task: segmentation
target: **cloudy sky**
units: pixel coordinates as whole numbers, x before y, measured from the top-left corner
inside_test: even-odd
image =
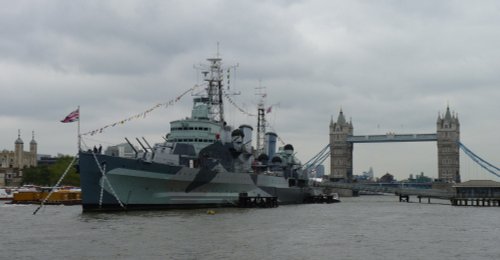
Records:
[[[336,119],[341,107],[348,119],[352,118],[355,135],[395,133],[435,133],[438,112],[444,112],[447,105],[460,116],[462,142],[485,159],[498,166],[500,150],[500,72],[500,3],[495,1],[322,1],[89,1],[1,1],[0,18],[0,149],[13,150],[19,128],[26,149],[34,129],[41,154],[76,154],[77,123],[65,124],[58,122],[80,104],[82,132],[90,131],[143,112],[158,103],[168,102],[200,81],[194,66],[215,55],[220,42],[220,54],[226,66],[238,65],[231,82],[231,89],[242,94],[232,97],[239,106],[251,112],[255,111],[256,102],[255,87],[266,86],[269,105],[275,104],[268,118],[273,127],[285,142],[294,144],[300,160],[306,161],[327,144],[330,118]],[[437,151],[435,142],[422,143],[376,144],[355,144],[354,171],[360,173],[372,166],[377,178],[389,171],[399,179],[422,172],[428,176],[437,177]],[[155,110],[144,117],[84,139],[87,146],[122,143],[124,137],[145,137],[152,143],[160,141],[169,128],[169,122],[190,115],[191,96],[187,95],[173,106]],[[492,178],[462,155],[462,179]],[[229,123],[237,125],[244,122],[255,125],[257,119],[243,115],[226,102]]]

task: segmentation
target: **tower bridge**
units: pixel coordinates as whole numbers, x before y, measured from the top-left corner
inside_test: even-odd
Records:
[[[341,109],[336,122],[332,119],[330,123],[330,136],[329,151],[325,148],[322,155],[315,159],[314,162],[326,159],[329,153],[331,162],[331,171],[330,180],[334,182],[351,182],[353,177],[353,145],[356,143],[374,143],[397,142],[422,142],[433,141],[437,142],[438,156],[438,178],[444,181],[451,182],[460,182],[460,161],[459,154],[460,126],[457,114],[451,113],[448,105],[445,113],[438,115],[436,126],[436,133],[427,133],[403,134],[389,133],[385,135],[353,135],[353,126],[352,122],[347,122]]]
[[[430,198],[449,199],[452,205],[500,206],[500,185],[494,181],[480,181],[476,180],[450,186],[446,183],[454,182],[461,183],[460,168],[460,150],[479,167],[496,178],[500,178],[500,168],[480,157],[460,142],[460,126],[457,114],[451,113],[448,106],[445,113],[438,115],[436,126],[436,133],[422,133],[404,134],[388,133],[384,135],[353,135],[353,123],[346,121],[342,109],[335,123],[332,118],[330,125],[330,142],[317,154],[304,164],[304,170],[310,172],[330,157],[331,165],[330,182],[322,182],[322,186],[336,189],[358,191],[366,191],[388,193],[394,193],[400,196],[400,201],[409,201],[409,196],[418,196],[419,202],[423,198],[428,198],[430,204]],[[353,148],[355,143],[417,142],[428,142],[433,141],[437,142],[438,168],[438,178],[442,181],[435,184],[431,183],[431,188],[413,187],[406,186],[401,183],[395,186],[391,184],[387,185],[374,185],[352,182],[353,174]],[[480,178],[485,176],[475,176]]]

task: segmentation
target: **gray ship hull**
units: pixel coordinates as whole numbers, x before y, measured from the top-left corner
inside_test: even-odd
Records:
[[[81,152],[79,158],[79,166],[82,194],[83,211],[115,210],[192,208],[237,206],[240,194],[256,197],[277,197],[279,205],[302,203],[309,196],[319,192],[319,188],[290,186],[288,180],[283,177],[263,174],[241,173],[229,172],[221,167],[216,167],[210,170],[205,168],[193,168],[146,162],[139,159],[132,159]],[[101,166],[106,175],[105,179],[97,164]]]

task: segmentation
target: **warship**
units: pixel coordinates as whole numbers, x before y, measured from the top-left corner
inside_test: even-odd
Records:
[[[223,81],[225,75],[221,58],[207,58],[208,63],[202,72],[203,78],[203,91],[194,96],[191,117],[170,122],[170,132],[163,137],[165,141],[151,146],[143,137],[143,142],[136,138],[142,148],[137,148],[126,138],[135,155],[129,157],[102,154],[91,150],[86,151],[80,150],[78,168],[80,174],[83,211],[186,208],[225,207],[248,205],[252,199],[258,200],[268,198],[268,205],[297,204],[318,196],[331,196],[310,179],[295,156],[294,149],[291,143],[277,149],[277,134],[273,132],[265,132],[265,108],[261,102],[258,107],[257,148],[252,147],[253,128],[249,125],[242,125],[236,128],[228,125],[224,119],[224,98],[228,92]]]

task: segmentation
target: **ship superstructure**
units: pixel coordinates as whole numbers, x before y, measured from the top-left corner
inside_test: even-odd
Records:
[[[167,142],[174,143],[180,143],[192,145],[197,153],[203,148],[219,139],[223,142],[228,142],[231,129],[224,120],[224,107],[223,98],[224,92],[222,58],[208,58],[209,65],[203,66],[202,75],[205,82],[205,88],[203,93],[197,95],[193,100],[193,105],[191,117],[170,122],[170,133],[167,137]]]
[[[224,92],[222,61],[219,57],[208,59],[209,64],[202,72],[205,83],[205,93],[194,96],[191,116],[184,119],[172,121],[170,125],[170,133],[165,136],[165,142],[152,146],[145,146],[137,139],[143,148],[143,151],[136,151],[136,158],[125,158],[80,151],[79,157],[82,191],[83,210],[176,208],[211,206],[236,206],[241,196],[262,197],[276,197],[279,204],[302,203],[310,196],[322,193],[319,188],[310,186],[307,174],[301,171],[300,161],[295,157],[293,145],[288,144],[276,151],[276,133],[259,133],[260,144],[257,154],[252,145],[253,128],[248,125],[242,125],[237,128],[233,128],[227,125],[224,119]],[[265,122],[263,113],[258,122]],[[258,132],[266,130],[259,125]],[[258,109],[263,111],[263,106]]]

